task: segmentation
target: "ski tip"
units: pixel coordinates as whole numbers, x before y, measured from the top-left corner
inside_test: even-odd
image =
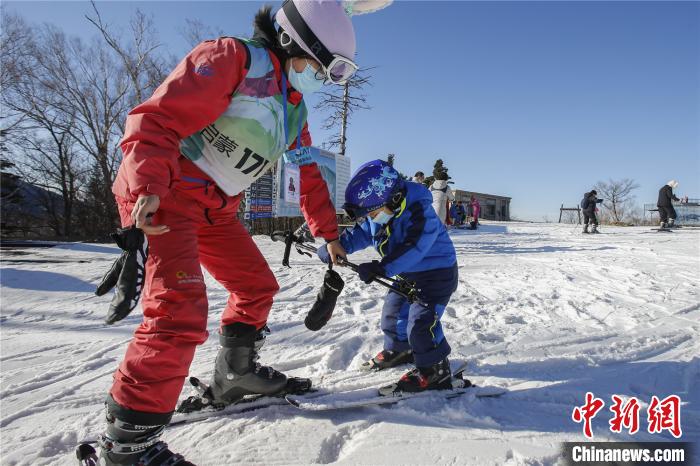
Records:
[[[375,365],[369,362],[365,362],[360,366],[360,370],[366,372],[370,372],[375,370]]]
[[[289,395],[287,395],[284,397],[287,402],[293,406],[298,407],[296,408],[300,407],[300,401],[296,399]]]
[[[286,394],[291,395],[300,395],[314,391],[316,391],[315,388],[312,388],[312,382],[309,378],[289,377],[287,380],[287,384],[285,390]]]
[[[399,398],[403,397],[404,393],[403,391],[399,389],[397,384],[394,383],[389,385],[381,387],[377,390],[377,395],[381,397]]]
[[[196,387],[200,385],[200,382],[198,378],[193,376],[190,376],[188,380],[191,385]]]

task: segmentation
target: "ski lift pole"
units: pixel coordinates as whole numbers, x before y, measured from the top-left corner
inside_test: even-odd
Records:
[[[290,268],[289,259],[292,244],[296,247],[298,253],[311,257],[315,254],[317,250],[314,246],[305,243],[298,238],[290,231],[276,231],[270,236],[273,241],[285,242],[285,249],[282,264]],[[404,297],[411,303],[416,303],[427,306],[418,299],[418,291],[415,286],[405,281],[383,276],[375,276],[373,281]],[[357,273],[359,269],[358,265],[349,261],[342,257],[338,257],[337,260],[339,265],[346,267]]]

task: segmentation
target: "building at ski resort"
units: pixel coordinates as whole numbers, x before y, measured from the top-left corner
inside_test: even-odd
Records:
[[[510,221],[510,197],[460,190],[454,190],[455,197],[455,201],[461,201],[468,207],[472,195],[479,201],[481,208],[480,218],[491,220]]]

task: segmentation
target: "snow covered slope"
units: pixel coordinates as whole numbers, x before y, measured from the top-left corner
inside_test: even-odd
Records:
[[[700,261],[700,231],[680,230],[673,233],[655,233],[646,228],[604,228],[599,236],[581,235],[578,226],[490,223],[478,231],[452,231],[460,266],[460,286],[444,316],[445,332],[453,348],[452,363],[470,361],[469,377],[478,383],[506,386],[511,392],[498,399],[457,398],[446,403],[439,397],[405,402],[388,408],[377,407],[335,412],[304,412],[289,406],[279,406],[168,429],[163,439],[197,465],[252,464],[553,464],[557,461],[559,441],[582,440],[581,426],[571,420],[572,407],[583,404],[586,390],[607,402],[605,409],[592,421],[596,440],[630,439],[610,432],[607,424],[612,394],[634,395],[644,402],[642,414],[651,396],[679,395],[682,399],[683,440],[700,439]],[[110,297],[95,298],[93,288],[118,252],[113,246],[73,244],[19,254],[4,251],[0,279],[2,287],[0,412],[1,464],[72,465],[74,444],[101,431],[103,426],[102,401],[110,385],[111,376],[140,317],[139,311],[113,327],[102,324]],[[308,332],[302,323],[321,283],[323,268],[318,261],[292,253],[292,269],[281,267],[282,246],[262,237],[256,239],[282,285],[270,317],[272,332],[262,353],[262,361],[290,374],[311,377],[317,386],[335,391],[373,387],[398,378],[405,368],[367,375],[357,368],[382,347],[379,325],[382,289],[364,285],[345,270],[346,287],[330,323],[319,332]],[[217,348],[216,328],[227,294],[209,276],[210,338],[198,351],[190,373],[208,380]],[[634,440],[667,440],[670,434],[636,433]],[[356,262],[373,257],[371,250],[351,257]]]

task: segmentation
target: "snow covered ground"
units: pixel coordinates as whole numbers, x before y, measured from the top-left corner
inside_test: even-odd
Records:
[[[670,434],[646,434],[646,406],[652,396],[681,396],[683,440],[700,440],[700,260],[700,230],[680,230],[673,233],[656,233],[647,228],[605,228],[600,236],[581,235],[578,226],[543,224],[490,223],[478,231],[452,231],[460,266],[460,285],[444,317],[445,332],[453,348],[452,363],[470,361],[469,377],[478,384],[506,386],[511,392],[498,399],[474,399],[466,396],[446,402],[440,397],[409,401],[393,406],[330,412],[305,412],[290,406],[278,406],[172,428],[163,436],[170,446],[198,465],[251,464],[412,464],[529,465],[557,463],[560,441],[583,441],[582,426],[571,421],[572,407],[583,404],[586,390],[605,400],[606,406],[593,421],[595,440],[670,440]],[[102,401],[141,312],[112,327],[102,324],[110,296],[94,297],[93,288],[116,256],[117,248],[107,245],[71,244],[19,254],[4,251],[0,279],[2,285],[0,410],[1,464],[73,465],[73,446],[83,438],[95,436],[103,427]],[[321,282],[323,269],[317,261],[293,253],[291,270],[280,266],[283,246],[260,236],[258,242],[282,285],[270,317],[271,334],[261,360],[290,374],[311,377],[319,388],[339,391],[373,387],[397,379],[406,367],[369,375],[358,370],[360,364],[381,349],[380,316],[382,289],[365,285],[344,270],[346,285],[331,322],[319,332],[309,332],[302,323]],[[208,277],[210,305],[209,341],[199,348],[190,372],[208,380],[216,352],[218,319],[227,298],[223,289]],[[612,434],[607,427],[612,394],[635,396],[642,401],[641,432],[633,436]],[[371,250],[351,260],[373,257]]]

